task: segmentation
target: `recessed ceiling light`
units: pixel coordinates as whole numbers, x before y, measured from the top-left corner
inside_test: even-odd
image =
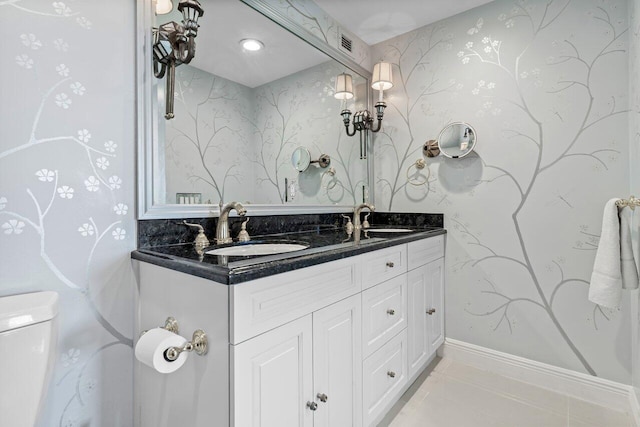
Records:
[[[240,41],[240,43],[243,49],[249,51],[258,51],[264,48],[264,44],[260,41],[255,39],[244,39]]]

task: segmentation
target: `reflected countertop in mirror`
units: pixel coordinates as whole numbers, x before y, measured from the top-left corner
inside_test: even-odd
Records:
[[[141,188],[140,218],[173,218],[181,216],[207,216],[215,213],[222,202],[239,201],[248,206],[259,206],[268,213],[273,206],[280,206],[283,210],[307,206],[346,207],[359,203],[370,194],[369,183],[370,168],[366,159],[360,159],[358,142],[344,134],[340,112],[345,106],[333,96],[336,75],[347,71],[353,75],[356,96],[347,106],[355,110],[367,107],[369,94],[368,73],[343,55],[336,54],[328,45],[318,49],[317,42],[310,43],[312,36],[303,39],[293,34],[304,35],[293,23],[262,6],[261,0],[228,1],[200,0],[205,13],[200,20],[195,59],[176,68],[175,95],[175,119],[166,121],[163,116],[164,80],[152,79],[150,113],[144,116],[153,123],[143,127],[151,133],[145,137],[139,180]],[[330,186],[323,181],[322,171],[312,167],[302,172],[295,169],[290,160],[295,149],[301,146],[330,155],[335,173]],[[239,41],[248,38],[259,39],[264,47],[259,51],[251,52],[243,49]],[[181,20],[176,11],[167,15],[160,15],[152,25]],[[286,197],[286,190],[293,185],[295,198]]]

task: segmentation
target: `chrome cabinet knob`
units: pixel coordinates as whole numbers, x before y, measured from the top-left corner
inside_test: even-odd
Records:
[[[433,315],[436,311],[437,310],[433,308],[426,311],[426,313],[430,315]]]
[[[321,402],[326,403],[328,399],[328,396],[326,394],[322,393],[318,393],[317,396],[317,397]]]
[[[392,262],[387,262],[386,265],[387,267],[392,268],[394,267],[394,263]]]
[[[391,315],[395,315],[395,310],[393,309],[388,309],[387,312],[387,314]]]
[[[315,402],[310,402],[308,401],[306,405],[311,411],[316,411],[318,406],[319,405]]]
[[[395,378],[396,374],[396,373],[392,371],[388,371],[387,374],[390,378]]]

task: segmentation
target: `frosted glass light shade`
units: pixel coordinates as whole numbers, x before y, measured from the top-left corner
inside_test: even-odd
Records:
[[[380,62],[374,65],[372,79],[372,83],[371,87],[376,90],[385,90],[389,89],[393,87],[392,68],[392,64],[385,62]]]
[[[335,92],[334,97],[337,99],[346,100],[354,98],[353,89],[352,75],[344,73],[338,75],[336,79]]]
[[[173,4],[171,0],[157,0],[156,5],[156,9],[155,11],[157,15],[165,14],[170,13],[173,9]]]

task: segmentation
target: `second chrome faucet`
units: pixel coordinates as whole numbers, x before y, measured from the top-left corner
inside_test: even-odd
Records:
[[[358,230],[362,229],[362,225],[360,217],[361,211],[365,208],[367,208],[370,212],[374,212],[375,211],[375,207],[370,204],[364,203],[360,205],[357,205],[354,209],[353,224],[354,230]]]
[[[218,245],[223,244],[232,243],[232,238],[230,234],[229,227],[228,217],[231,210],[236,210],[239,216],[243,216],[246,214],[246,210],[243,205],[238,202],[230,202],[222,207],[220,213],[217,224],[216,231],[215,243]]]

